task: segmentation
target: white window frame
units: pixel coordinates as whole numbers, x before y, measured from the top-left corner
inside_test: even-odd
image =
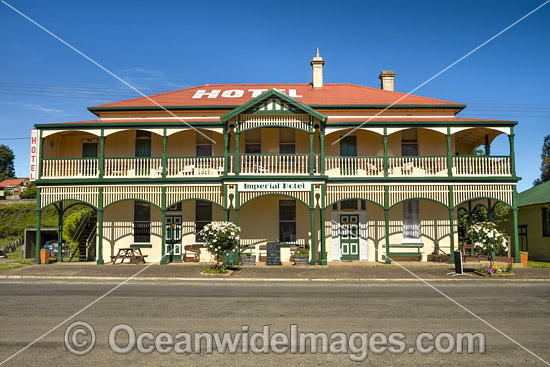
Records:
[[[277,224],[277,238],[279,242],[281,242],[289,244],[297,244],[298,242],[298,207],[297,200],[295,199],[290,198],[286,198],[284,199],[280,199],[278,200],[277,213],[278,217]],[[294,242],[293,240],[284,242],[280,240],[280,228],[281,224],[280,213],[280,202],[282,201],[294,201],[296,214],[295,216],[295,220],[294,221],[296,230]],[[292,221],[285,221],[290,223]]]
[[[151,209],[151,204],[147,202],[136,200],[132,202],[133,219],[132,224],[132,244],[152,244],[151,238],[152,236],[152,230]],[[135,225],[136,221],[135,216],[136,215],[135,206],[136,202],[143,202],[149,205],[149,241],[141,242],[137,242],[135,239]],[[146,221],[140,221],[139,222],[143,223]]]
[[[403,205],[402,230],[403,242],[421,242],[422,233],[421,226],[421,220],[420,199],[408,199],[401,204]],[[408,229],[404,228],[408,225],[417,227],[418,237],[411,237],[407,234],[416,229]],[[416,213],[411,205],[412,202],[417,202],[417,209]],[[411,222],[409,224],[406,223],[406,220]],[[406,216],[411,218],[405,218]]]

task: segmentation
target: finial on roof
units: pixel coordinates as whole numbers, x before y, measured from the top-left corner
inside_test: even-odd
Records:
[[[319,48],[316,48],[316,57],[320,57],[320,55]]]

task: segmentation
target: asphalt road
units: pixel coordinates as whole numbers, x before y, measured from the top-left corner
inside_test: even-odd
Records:
[[[141,281],[123,285],[7,362],[3,366],[26,366],[171,365],[233,366],[242,365],[286,366],[323,364],[352,365],[349,353],[339,354],[308,353],[230,354],[208,353],[195,354],[159,353],[143,354],[136,350],[126,354],[117,354],[109,347],[108,334],[114,326],[122,323],[132,326],[137,335],[148,331],[155,336],[164,331],[175,337],[179,332],[242,332],[242,325],[249,325],[249,335],[261,331],[264,325],[270,325],[270,333],[283,332],[290,335],[291,324],[297,324],[299,332],[354,333],[405,333],[407,348],[403,354],[384,353],[377,355],[370,351],[362,364],[376,366],[440,365],[445,366],[536,366],[545,364],[428,286],[415,282],[349,283],[300,283],[240,282],[147,282]],[[0,289],[0,363],[114,287],[117,283],[101,282],[1,281]],[[529,283],[462,282],[458,283],[437,282],[435,286],[472,312],[545,360],[550,362],[550,284],[545,282]],[[484,354],[408,353],[418,334],[423,332],[437,333],[480,332],[485,334],[486,350]],[[96,345],[88,354],[81,356],[72,355],[63,344],[64,334],[69,324],[77,320],[89,323],[95,329]],[[122,348],[128,342],[122,332],[116,340]]]

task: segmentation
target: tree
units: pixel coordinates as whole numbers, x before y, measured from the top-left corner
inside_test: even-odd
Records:
[[[0,145],[0,181],[8,179],[15,178],[15,174],[14,163],[15,156],[12,150],[8,146],[4,145]]]
[[[544,139],[541,156],[541,166],[540,168],[541,172],[541,176],[534,181],[533,182],[533,186],[536,186],[545,182],[550,181],[550,133]]]
[[[20,193],[19,197],[22,199],[36,199],[36,186],[34,183],[30,183],[26,188],[25,190]]]

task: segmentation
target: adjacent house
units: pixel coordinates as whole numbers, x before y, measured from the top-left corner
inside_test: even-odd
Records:
[[[531,188],[518,194],[517,202],[518,210],[518,228],[519,250],[528,252],[529,259],[536,260],[550,261],[550,182],[546,182],[537,186]],[[507,233],[514,233],[513,222],[511,216],[502,224]]]
[[[18,198],[20,193],[24,191],[29,183],[28,179],[20,178],[14,179],[8,179],[0,182],[0,197],[9,198]]]
[[[31,154],[31,175],[37,183],[37,213],[52,204],[61,212],[72,205],[85,203],[97,211],[96,262],[101,265],[121,248],[139,248],[151,260],[163,263],[183,261],[188,246],[203,246],[200,229],[212,221],[232,221],[242,228],[240,246],[256,253],[268,242],[281,243],[281,261],[289,261],[292,248],[309,248],[310,265],[326,265],[331,262],[352,261],[426,260],[436,245],[451,255],[457,246],[456,209],[476,201],[499,201],[515,208],[516,181],[514,158],[514,121],[462,118],[457,116],[466,106],[459,103],[402,93],[394,91],[395,72],[381,71],[379,88],[343,83],[325,83],[323,79],[323,60],[318,53],[311,61],[313,79],[311,83],[279,84],[210,84],[149,96],[89,107],[97,119],[35,125]],[[470,153],[481,144],[487,146],[502,133],[509,137],[510,149],[506,156],[475,156]],[[200,259],[209,259],[203,248]],[[233,256],[231,261],[238,264],[238,256]]]

